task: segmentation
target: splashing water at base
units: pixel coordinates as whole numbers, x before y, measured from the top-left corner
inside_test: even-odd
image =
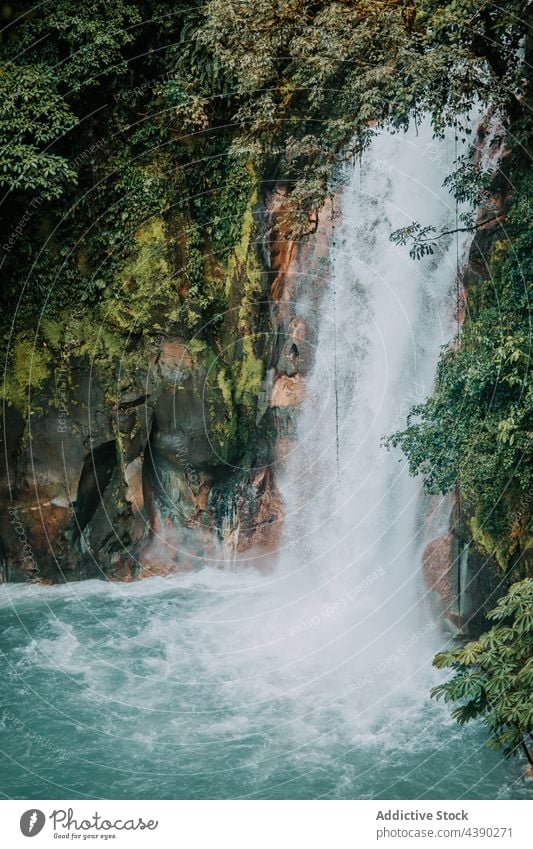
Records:
[[[451,164],[453,153],[443,141],[437,161],[428,128],[413,134],[378,137],[362,168],[354,169],[341,197],[341,216],[335,232],[331,280],[321,308],[316,363],[308,383],[296,444],[282,483],[287,517],[276,569],[269,576],[208,568],[166,579],[152,578],[130,586],[91,582],[58,587],[3,586],[0,615],[3,628],[1,741],[3,793],[17,798],[486,798],[527,796],[518,768],[483,747],[485,735],[481,727],[457,728],[447,708],[430,701],[428,692],[441,675],[431,668],[432,655],[447,639],[431,616],[420,574],[421,554],[427,540],[426,505],[418,482],[409,478],[405,459],[381,448],[381,437],[402,426],[410,406],[430,393],[439,347],[451,337],[456,244],[417,265],[388,241],[390,231],[415,219],[439,224],[454,223],[449,197],[442,189],[441,157]]]

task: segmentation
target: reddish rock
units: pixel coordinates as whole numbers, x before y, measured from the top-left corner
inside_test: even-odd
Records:
[[[143,461],[141,457],[137,457],[125,467],[125,477],[127,486],[126,493],[126,499],[131,505],[132,511],[135,513],[141,511],[144,505],[144,500],[142,482],[142,469]]]
[[[426,547],[423,554],[423,573],[425,582],[428,587],[439,595],[446,606],[451,605],[455,597],[452,578],[452,550],[453,534],[449,532],[430,542]]]
[[[192,359],[185,345],[174,341],[166,341],[162,343],[159,358],[159,363],[170,368],[192,368]]]
[[[274,381],[269,404],[274,407],[298,407],[303,400],[305,388],[303,378],[300,374],[292,377],[284,375],[279,375]]]

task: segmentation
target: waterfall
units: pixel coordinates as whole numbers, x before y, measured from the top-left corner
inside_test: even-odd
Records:
[[[409,409],[430,394],[440,347],[452,338],[457,244],[450,236],[435,254],[415,263],[404,249],[390,243],[390,232],[415,220],[453,230],[456,206],[442,183],[455,158],[453,138],[435,143],[428,123],[405,134],[380,134],[361,164],[353,168],[341,196],[339,222],[335,228],[329,288],[320,311],[316,358],[300,420],[298,445],[286,474],[283,489],[286,507],[286,522],[281,561],[286,575],[297,576],[302,596],[298,636],[303,650],[313,644],[318,654],[328,654],[345,679],[375,685],[361,689],[369,703],[381,697],[379,679],[396,677],[399,692],[420,661],[426,664],[436,636],[421,577],[422,552],[427,540],[427,500],[422,495],[420,481],[410,478],[406,459],[398,452],[384,449],[381,438],[403,427]]]
[[[445,642],[426,602],[420,558],[427,539],[427,502],[401,454],[381,448],[382,437],[403,426],[410,406],[430,394],[440,347],[452,337],[457,244],[451,239],[440,251],[416,264],[389,242],[390,231],[414,219],[439,226],[454,223],[453,202],[441,185],[454,157],[454,139],[433,143],[428,126],[402,134],[379,134],[362,163],[345,176],[328,280],[318,312],[302,304],[302,318],[317,325],[317,349],[299,420],[298,437],[284,473],[285,528],[276,568],[271,572],[205,568],[163,579],[156,577],[128,585],[93,581],[54,587],[5,586],[0,615],[5,637],[1,685],[8,710],[2,717],[10,794],[24,798],[55,798],[58,786],[65,797],[150,798],[486,798],[526,792],[514,786],[514,768],[502,766],[497,755],[483,748],[485,733],[474,725],[461,729],[450,719],[448,707],[431,701],[428,692],[438,673],[431,666],[433,653]]]

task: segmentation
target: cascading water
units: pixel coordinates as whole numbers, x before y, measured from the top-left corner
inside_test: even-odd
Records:
[[[449,196],[441,188],[443,169],[454,157],[449,144],[433,145],[428,128],[402,135],[380,135],[360,168],[354,168],[342,194],[340,220],[336,228],[330,283],[321,307],[316,363],[308,382],[297,442],[282,482],[286,508],[284,537],[275,569],[269,575],[209,568],[165,579],[153,578],[131,585],[91,582],[51,588],[3,585],[0,618],[4,626],[1,736],[3,791],[12,797],[203,798],[442,798],[516,796],[526,793],[513,768],[483,747],[484,731],[475,727],[458,729],[446,708],[430,701],[428,692],[438,673],[431,669],[432,653],[446,641],[425,603],[419,565],[425,540],[425,504],[418,481],[410,480],[404,458],[381,447],[381,437],[402,426],[409,407],[429,393],[439,348],[452,334],[455,245],[417,265],[388,241],[391,230],[417,219],[438,224],[454,222]]]
[[[400,673],[400,685],[414,658],[404,662],[394,649],[423,643],[426,653],[436,642],[426,636],[436,629],[425,603],[420,573],[423,547],[427,541],[426,500],[421,497],[420,482],[410,478],[405,458],[382,447],[382,437],[404,426],[407,411],[430,393],[440,346],[452,337],[457,244],[450,239],[434,257],[415,265],[405,250],[391,245],[390,232],[415,220],[429,220],[453,230],[455,212],[449,195],[441,188],[442,172],[435,165],[436,152],[441,166],[451,167],[454,158],[453,143],[434,144],[428,125],[405,136],[380,135],[374,143],[373,152],[352,174],[341,198],[341,214],[333,246],[331,286],[322,308],[315,366],[301,420],[298,453],[285,485],[287,511],[284,560],[302,572],[310,611],[301,623],[302,643],[314,642],[309,630],[323,627],[325,619],[336,618],[335,652],[347,652],[340,669],[343,678],[356,674],[367,682],[386,669],[389,687],[393,669]],[[366,700],[372,688],[363,688]]]

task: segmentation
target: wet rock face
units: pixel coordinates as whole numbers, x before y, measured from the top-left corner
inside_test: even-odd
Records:
[[[33,413],[26,423],[12,411],[13,426],[7,435],[8,463],[4,471],[4,481],[11,486],[14,513],[3,511],[0,530],[3,579],[56,581],[116,574],[124,578],[137,568],[137,555],[154,530],[170,519],[175,526],[186,525],[197,506],[197,489],[224,464],[218,438],[211,428],[213,416],[223,416],[223,403],[219,387],[206,388],[204,362],[193,363],[178,339],[162,344],[149,369],[119,392],[118,403],[107,398],[109,374],[90,368],[89,364],[75,363],[61,413],[48,401],[54,398],[53,386],[44,387],[43,396],[48,402],[46,411]]]
[[[150,441],[151,449],[158,462],[166,461],[170,465],[179,468],[191,467],[197,470],[206,470],[220,464],[220,456],[217,450],[216,442],[210,428],[210,414],[205,393],[203,398],[190,378],[184,383],[162,392],[154,406],[154,420]]]
[[[297,412],[305,391],[305,377],[312,363],[312,351],[324,278],[318,262],[328,254],[329,212],[325,210],[316,238],[298,243],[287,240],[277,222],[285,200],[281,191],[265,199],[256,217],[262,246],[264,287],[268,308],[261,313],[255,338],[237,325],[223,331],[226,350],[229,332],[234,334],[229,369],[219,362],[220,341],[191,343],[177,336],[163,336],[141,356],[125,354],[118,368],[103,367],[82,357],[70,360],[65,387],[58,405],[57,381],[51,379],[32,400],[32,413],[26,420],[13,408],[7,410],[3,484],[11,495],[0,515],[0,580],[34,580],[50,582],[95,577],[129,580],[151,574],[195,567],[204,556],[237,557],[244,563],[263,568],[278,545],[284,511],[277,481],[294,436]],[[242,366],[246,357],[262,361],[264,378],[259,382]]]
[[[458,577],[458,571],[460,567],[458,560],[459,553],[457,543],[453,533],[450,531],[430,541],[423,552],[423,575],[426,586],[433,595],[437,612],[450,622],[455,628],[460,626],[460,606],[457,589],[459,584]]]

